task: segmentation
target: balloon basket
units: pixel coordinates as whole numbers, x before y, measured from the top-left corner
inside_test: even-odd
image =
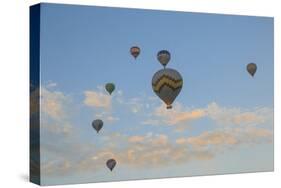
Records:
[[[166,109],[167,108],[168,109],[172,109],[172,105],[167,105]]]

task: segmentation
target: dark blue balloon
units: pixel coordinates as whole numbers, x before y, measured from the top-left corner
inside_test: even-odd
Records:
[[[101,129],[103,126],[103,121],[99,119],[97,119],[92,122],[92,126],[97,132],[98,133]]]
[[[109,159],[106,163],[107,167],[112,171],[116,165],[116,160],[114,159]]]

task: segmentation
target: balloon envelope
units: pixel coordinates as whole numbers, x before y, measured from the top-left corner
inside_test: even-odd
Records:
[[[105,87],[105,88],[110,95],[112,94],[112,93],[115,89],[115,85],[112,83],[107,83]]]
[[[92,122],[92,126],[97,132],[98,133],[101,129],[103,126],[103,121],[99,119],[97,119]]]
[[[158,61],[165,67],[168,63],[170,60],[171,56],[169,52],[170,51],[164,50],[162,50],[158,52],[157,57]]]
[[[136,46],[132,46],[134,47],[131,47],[130,52],[132,56],[136,59],[137,57],[140,53],[140,48]]]
[[[109,159],[106,163],[107,167],[112,171],[116,165],[116,160],[114,159]]]
[[[256,74],[257,69],[257,65],[254,63],[249,63],[247,66],[247,70],[251,76],[254,76],[255,72]]]
[[[180,92],[182,88],[183,84],[183,80],[182,77],[179,72],[173,69],[167,68],[165,69],[159,70],[159,71],[155,73],[152,79],[152,86],[153,90],[156,94],[162,100],[166,103],[168,109],[172,108],[172,104]]]

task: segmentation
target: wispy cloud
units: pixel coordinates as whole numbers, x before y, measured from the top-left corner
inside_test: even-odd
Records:
[[[140,135],[128,136],[120,134],[116,134],[107,137],[107,146],[95,150],[90,144],[83,144],[84,148],[83,152],[81,148],[77,147],[72,143],[67,143],[67,150],[57,151],[56,149],[56,158],[44,162],[42,169],[46,175],[53,176],[63,175],[80,172],[94,171],[93,170],[97,171],[102,168],[106,168],[105,163],[107,159],[112,158],[116,159],[118,163],[123,166],[127,166],[145,168],[153,166],[161,166],[171,164],[179,164],[191,161],[192,160],[208,160],[213,158],[213,154],[209,151],[205,150],[194,150],[184,145],[175,145],[172,140],[170,140],[166,134],[158,134],[148,133],[144,135]],[[65,152],[69,154],[69,151],[74,151],[77,153],[83,153],[83,155],[78,157],[70,154],[65,155]],[[118,144],[115,142],[118,141]]]
[[[231,134],[227,132],[217,131],[213,132],[204,132],[201,134],[197,136],[185,138],[180,138],[176,140],[176,143],[179,144],[189,144],[193,146],[201,146],[199,147],[214,145],[232,145],[237,143],[237,139]]]
[[[128,138],[128,141],[132,143],[139,143],[144,141],[145,139],[145,137],[144,136],[140,136],[136,135],[137,136],[132,136]]]
[[[206,109],[205,109],[207,116],[216,121],[217,123],[227,125],[255,125],[259,124],[264,123],[267,121],[272,121],[273,119],[273,109],[265,107],[259,107],[251,109],[246,109],[234,107],[222,107],[217,104],[217,103],[213,102],[208,105]]]
[[[273,121],[273,111],[271,108],[263,107],[259,107],[251,109],[247,109],[232,107],[220,107],[217,103],[213,102],[203,108],[194,108],[192,109],[188,108],[184,108],[182,104],[176,102],[173,109],[167,110],[164,104],[155,108],[151,113],[151,116],[143,121],[142,124],[149,125],[174,125],[181,130],[185,124],[188,128],[189,122],[197,120],[204,118],[208,118],[215,121],[217,123],[223,125],[253,125],[262,124],[268,122]]]
[[[130,99],[129,99],[127,103],[130,108],[130,109],[133,113],[137,113],[141,111],[142,109],[143,111],[144,105],[141,99],[139,98],[132,98]]]
[[[41,110],[44,114],[45,113],[52,118],[58,120],[65,117],[65,112],[63,108],[64,104],[65,104],[69,101],[68,97],[61,92],[59,91],[51,91],[44,87],[41,87],[41,96],[40,94],[41,100]]]
[[[159,166],[173,164],[180,164],[184,162],[188,162],[192,160],[205,160],[210,159],[214,156],[211,152],[202,150],[194,150],[190,148],[185,145],[175,145],[171,139],[169,139],[168,135],[162,134],[148,133],[144,135],[136,135],[127,137],[127,142],[126,147],[118,148],[111,148],[109,156],[113,157],[123,165],[136,166],[140,167],[145,168],[153,166]]]
[[[48,81],[48,82],[45,87],[46,88],[51,89],[52,88],[57,87],[57,83],[56,83],[52,81]]]
[[[141,123],[145,125],[177,125],[193,120],[199,119],[205,115],[205,114],[204,110],[198,109],[192,110],[188,110],[184,109],[182,105],[180,103],[176,102],[173,107],[173,109],[171,109],[167,110],[165,105],[163,104],[154,108],[150,113],[150,115],[148,119],[146,119],[142,122]]]
[[[244,128],[237,128],[221,130],[208,131],[204,132],[197,136],[188,137],[184,138],[184,137],[176,139],[176,143],[180,145],[182,144],[186,144],[190,145],[194,147],[227,147],[236,145],[247,144],[264,143],[268,143],[272,142],[273,136],[273,131],[268,129],[257,128],[251,127],[246,127]]]
[[[165,145],[168,143],[168,139],[167,135],[162,134],[158,134],[154,135],[151,133],[149,133],[143,136],[137,135],[129,137],[128,136],[128,141],[131,143],[148,143],[152,145],[152,146]]]
[[[185,110],[181,104],[180,103],[176,103],[173,109],[167,110],[164,104],[163,104],[154,110],[153,115],[162,118],[163,118],[164,122],[165,123],[169,125],[175,125],[183,122],[187,122],[187,121],[199,119],[205,116],[205,112],[204,109]]]
[[[85,95],[84,104],[91,107],[103,108],[107,108],[107,109],[111,107],[111,96],[107,95],[100,91],[85,91],[84,94]]]
[[[253,126],[258,124],[265,123],[272,120],[272,110],[269,108],[259,108],[249,109],[226,107],[222,107],[215,103],[211,103],[203,108],[188,108],[179,103],[175,103],[172,110],[166,110],[165,105],[157,106],[155,100],[141,97],[124,100],[122,90],[112,97],[104,93],[100,89],[96,91],[84,91],[85,98],[83,102],[86,106],[92,107],[96,110],[94,114],[96,118],[101,118],[106,121],[111,122],[118,121],[120,117],[113,115],[116,106],[127,108],[132,114],[136,115],[140,114],[147,118],[141,123],[149,125],[168,125],[176,127],[185,126],[194,121],[204,118],[208,118],[216,122],[226,126],[218,126],[214,130],[201,132],[197,135],[193,136],[170,137],[170,134],[150,132],[142,134],[126,135],[123,133],[115,132],[109,135],[100,135],[100,140],[104,141],[102,147],[97,147],[90,143],[86,143],[79,137],[70,136],[68,140],[66,136],[56,137],[58,139],[54,145],[49,146],[45,143],[42,147],[42,151],[48,154],[48,158],[42,161],[43,166],[41,170],[49,176],[67,175],[72,173],[92,171],[97,171],[102,168],[106,168],[105,163],[108,158],[115,158],[120,165],[145,168],[153,166],[174,165],[200,160],[210,160],[217,156],[220,152],[230,148],[237,148],[242,145],[249,144],[271,143],[273,136],[272,130]],[[73,127],[67,118],[68,114],[65,110],[66,105],[70,98],[62,92],[45,89],[42,98],[46,98],[44,104],[49,104],[45,107],[44,112],[52,121],[48,121],[48,125],[54,125],[49,131],[50,133],[55,132],[65,136],[64,130],[67,132],[67,124],[71,128]],[[64,117],[62,122],[58,121],[58,117]],[[56,113],[48,111],[54,107]],[[56,130],[59,125],[64,128]]]
[[[116,114],[116,109],[120,109],[124,103],[123,94],[122,90],[118,90],[116,91],[111,95],[107,94],[103,86],[98,86],[96,90],[90,90],[84,91],[84,97],[83,104],[87,106],[92,110],[93,116],[94,118],[98,119],[102,119],[104,122],[109,123],[113,123],[120,120],[120,119]]]
[[[40,128],[44,129],[44,130],[49,132],[58,134],[62,133],[64,134],[68,134],[72,133],[72,126],[69,119],[69,114],[68,114],[70,103],[70,97],[59,91],[54,91],[50,90],[45,87],[41,87],[40,99],[41,105],[41,119]]]
[[[74,150],[78,153],[83,153],[83,157],[73,158],[68,154],[68,158],[59,160],[60,164],[57,164],[58,161],[52,163],[46,163],[46,167],[51,175],[63,175],[66,173],[70,173],[80,171],[92,171],[93,169],[98,170],[101,168],[106,168],[105,161],[110,158],[113,158],[117,160],[118,164],[122,164],[122,166],[127,166],[145,168],[155,166],[172,165],[176,165],[193,161],[207,160],[211,160],[221,152],[225,152],[228,148],[235,149],[241,145],[250,144],[272,143],[272,132],[266,129],[250,128],[246,128],[246,130],[236,128],[232,130],[216,130],[207,132],[203,132],[197,136],[186,137],[178,138],[174,140],[167,135],[163,134],[157,134],[150,132],[146,134],[129,136],[118,133],[114,133],[114,135],[106,136],[106,141],[107,145],[105,147],[93,150],[91,145],[84,145],[84,147],[89,147],[87,152],[80,151],[80,149],[70,145],[68,150]]]
[[[107,122],[108,123],[113,123],[121,119],[118,117],[113,116],[111,113],[112,112],[104,111],[103,112],[97,113],[95,114],[95,118],[99,119],[103,119],[102,120]]]

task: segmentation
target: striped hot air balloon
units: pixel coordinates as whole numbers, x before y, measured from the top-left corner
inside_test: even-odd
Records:
[[[167,106],[167,110],[172,108],[172,104],[180,92],[182,88],[183,84],[183,80],[182,77],[179,72],[175,70],[170,68],[166,68],[166,69],[159,70],[159,71],[155,73],[152,79],[152,86],[153,90],[159,98],[165,102]]]

